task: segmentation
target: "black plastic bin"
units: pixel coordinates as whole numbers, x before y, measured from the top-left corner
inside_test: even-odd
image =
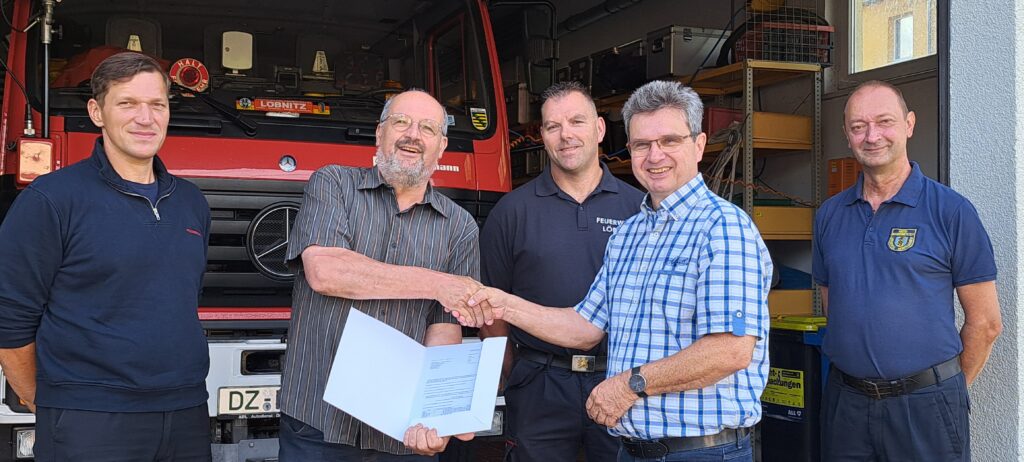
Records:
[[[820,460],[820,406],[823,387],[823,370],[828,371],[819,349],[826,319],[821,317],[785,317],[773,321],[770,335],[769,350],[771,367],[767,387],[762,395],[763,417],[760,425],[761,437],[761,461],[766,462],[816,462]]]

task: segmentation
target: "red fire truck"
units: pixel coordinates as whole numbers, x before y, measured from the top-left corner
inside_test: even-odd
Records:
[[[287,335],[293,275],[283,262],[290,227],[301,202],[303,185],[313,171],[326,164],[372,166],[374,155],[374,129],[386,98],[405,88],[423,88],[442,102],[448,112],[449,144],[433,183],[480,220],[511,185],[507,128],[500,76],[488,14],[483,0],[369,0],[338,2],[318,0],[131,0],[13,0],[2,13],[8,29],[0,136],[0,217],[20,191],[35,178],[88,157],[99,131],[86,115],[91,70],[105,57],[128,48],[148,54],[164,63],[176,84],[171,97],[171,116],[167,139],[159,154],[172,172],[197,184],[208,198],[213,219],[207,268],[198,312],[208,337],[211,360],[209,413],[215,461],[265,460],[276,457],[277,391]],[[0,460],[32,459],[33,418],[0,375]]]

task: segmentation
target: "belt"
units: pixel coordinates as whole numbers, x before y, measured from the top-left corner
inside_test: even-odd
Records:
[[[639,458],[660,458],[670,453],[711,447],[738,442],[749,435],[749,428],[740,428],[738,429],[724,429],[717,434],[697,437],[674,437],[651,440],[645,440],[622,437],[621,440],[624,448],[631,456]]]
[[[517,345],[517,354],[519,358],[564,369],[568,369],[574,372],[603,372],[607,370],[607,356],[578,355],[566,356],[559,356],[543,352],[527,347],[521,345]]]
[[[937,384],[952,377],[961,372],[959,356],[956,357],[907,377],[893,380],[875,379],[862,379],[851,376],[836,368],[841,375],[844,383],[864,395],[877,399],[882,399],[907,394],[922,388]]]

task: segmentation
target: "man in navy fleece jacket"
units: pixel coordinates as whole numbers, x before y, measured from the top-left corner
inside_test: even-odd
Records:
[[[90,158],[37,179],[17,197],[0,228],[0,366],[17,393],[37,414],[35,454],[37,461],[211,460],[205,379],[210,366],[207,345],[196,311],[205,263],[210,216],[207,203],[197,186],[170,175],[156,155],[165,138],[169,116],[167,76],[155,60],[139,53],[120,53],[102,61],[91,77],[94,98],[88,102],[89,117],[102,131]]]

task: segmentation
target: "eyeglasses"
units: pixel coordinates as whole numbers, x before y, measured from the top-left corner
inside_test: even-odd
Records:
[[[406,132],[413,124],[413,119],[408,115],[401,113],[393,113],[382,119],[379,123],[388,123],[394,129],[399,132]],[[434,138],[443,134],[442,127],[437,121],[430,119],[422,119],[417,122],[420,133],[424,136],[430,138]]]
[[[674,135],[667,135],[654,140],[634,140],[629,142],[627,146],[631,154],[636,155],[644,156],[650,153],[653,144],[657,144],[663,153],[673,153],[681,149],[683,144],[689,138],[693,138],[693,133],[684,136]]]

